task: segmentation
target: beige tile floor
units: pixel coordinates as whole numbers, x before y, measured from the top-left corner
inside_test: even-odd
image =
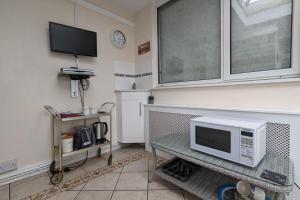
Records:
[[[53,200],[131,200],[199,200],[199,199],[185,192],[173,185],[163,180],[158,177],[154,177],[152,182],[148,184],[148,177],[152,168],[152,162],[146,159],[142,159],[129,164],[112,172],[90,181],[68,191],[63,192],[50,199]],[[18,200],[47,188],[51,186],[48,173],[45,173],[40,175],[33,177],[4,186],[0,188],[0,200]],[[102,158],[95,158],[89,159],[85,165],[71,172],[64,174],[64,179],[67,180],[74,178],[88,172],[107,165],[107,154],[103,154]],[[113,153],[114,157],[114,161],[127,157],[129,154],[133,154],[144,151],[143,146],[129,146],[118,150]]]

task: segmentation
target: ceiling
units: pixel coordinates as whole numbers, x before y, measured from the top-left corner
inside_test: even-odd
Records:
[[[148,5],[151,1],[152,0],[110,0],[110,1],[126,10],[130,12],[131,12],[135,13],[139,11]]]

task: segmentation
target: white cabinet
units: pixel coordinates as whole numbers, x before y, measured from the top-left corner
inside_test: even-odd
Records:
[[[151,93],[148,91],[120,91],[116,93],[117,95],[117,113],[118,135],[118,141],[121,143],[145,143],[144,130],[144,106],[147,102],[148,97]]]

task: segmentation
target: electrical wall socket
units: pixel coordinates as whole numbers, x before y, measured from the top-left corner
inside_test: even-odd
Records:
[[[17,169],[17,159],[15,159],[6,161],[0,163],[0,174],[3,173],[13,170]]]
[[[78,89],[79,81],[77,80],[71,80],[71,97],[74,98],[78,98],[79,96],[79,87]]]

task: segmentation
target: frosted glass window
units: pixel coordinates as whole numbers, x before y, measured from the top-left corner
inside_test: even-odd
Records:
[[[169,83],[217,79],[221,78],[221,0],[172,0],[158,8],[158,38],[159,60],[159,84]]]
[[[231,0],[231,74],[238,74],[250,72],[256,72],[291,68],[292,24],[292,0]]]

